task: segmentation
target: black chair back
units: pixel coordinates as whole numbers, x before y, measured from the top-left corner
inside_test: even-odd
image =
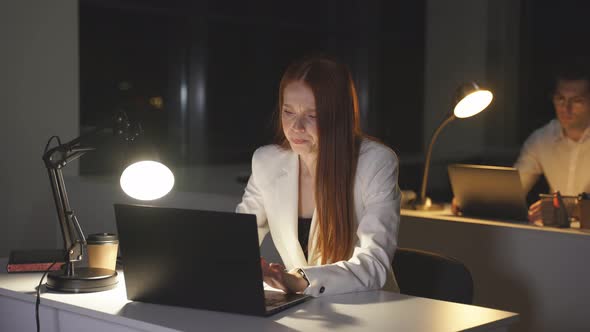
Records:
[[[472,304],[473,300],[473,280],[470,271],[459,261],[451,257],[442,255],[436,253],[406,248],[397,248],[393,261],[393,270],[402,294],[460,303],[467,304]]]

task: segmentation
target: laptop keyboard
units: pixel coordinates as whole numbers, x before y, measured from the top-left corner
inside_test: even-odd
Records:
[[[282,292],[272,291],[265,290],[265,302],[266,314],[270,315],[291,307],[306,300],[306,299],[311,298],[307,295],[299,294],[287,294]]]
[[[283,304],[287,301],[287,294],[281,292],[271,291],[265,291],[265,304],[267,308],[270,307],[274,307],[279,306]]]

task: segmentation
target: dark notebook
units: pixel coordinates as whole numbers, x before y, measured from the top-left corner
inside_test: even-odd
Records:
[[[14,250],[10,252],[7,268],[7,272],[11,273],[14,272],[44,272],[50,267],[53,262],[57,262],[51,268],[51,270],[59,270],[65,262],[65,251],[60,249],[38,249],[36,250]]]

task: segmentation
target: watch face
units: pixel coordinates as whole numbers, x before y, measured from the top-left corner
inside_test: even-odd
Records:
[[[302,269],[297,269],[297,273],[300,274],[303,279],[307,282],[308,286],[309,286],[310,283],[307,277]]]

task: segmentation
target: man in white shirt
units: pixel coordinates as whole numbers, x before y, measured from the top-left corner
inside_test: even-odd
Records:
[[[552,99],[556,114],[556,118],[530,135],[525,142],[515,166],[519,170],[524,191],[528,192],[536,182],[540,175],[544,174],[552,192],[559,191],[563,195],[577,195],[583,192],[590,192],[590,72],[585,64],[572,62],[557,71]],[[543,225],[540,200],[529,206],[529,222],[539,225]]]

